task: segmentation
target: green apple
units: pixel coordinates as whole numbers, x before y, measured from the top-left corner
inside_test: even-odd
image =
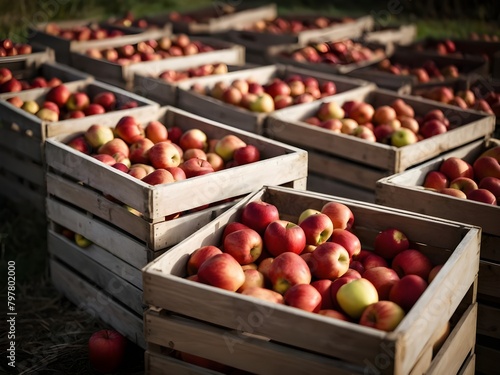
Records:
[[[83,235],[76,233],[75,234],[75,242],[78,246],[82,248],[86,248],[90,246],[93,243],[88,239],[83,236]]]
[[[364,278],[359,278],[341,286],[337,292],[337,299],[338,303],[344,312],[354,319],[360,318],[366,307],[378,301],[378,294],[374,285],[368,280]]]
[[[400,128],[398,129],[392,133],[391,138],[391,144],[396,147],[401,147],[418,142],[418,138],[416,134],[411,130],[407,128]]]

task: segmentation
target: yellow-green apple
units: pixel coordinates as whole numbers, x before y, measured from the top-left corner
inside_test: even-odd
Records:
[[[372,120],[375,124],[379,124],[388,123],[393,120],[396,119],[397,115],[396,112],[391,106],[387,105],[383,105],[376,108],[374,113],[373,114]]]
[[[108,154],[95,154],[91,156],[103,163],[111,166],[112,165],[116,163],[116,161],[114,157]]]
[[[339,119],[330,119],[322,122],[318,124],[321,128],[327,129],[333,132],[337,133],[341,133],[341,132],[343,125],[342,121]]]
[[[480,154],[478,158],[485,156],[487,156],[492,157],[496,159],[500,162],[500,145],[498,146],[490,147],[481,154]]]
[[[395,131],[393,127],[391,125],[387,124],[382,124],[377,126],[376,126],[373,131],[374,134],[377,142],[387,144],[391,144],[391,139],[392,135]]]
[[[8,99],[6,100],[14,106],[18,108],[21,108],[24,102],[23,101],[19,96],[15,96]]]
[[[480,182],[483,178],[487,177],[491,177],[500,178],[500,162],[495,158],[491,156],[482,156],[478,158],[473,162],[474,177]]]
[[[332,280],[328,279],[320,279],[312,281],[310,285],[317,289],[321,296],[321,309],[332,309],[333,307],[331,293],[331,289]]]
[[[451,181],[449,187],[450,188],[461,190],[467,195],[473,190],[479,189],[477,184],[473,179],[466,177],[457,177],[457,178]]]
[[[355,279],[341,286],[338,290],[336,294],[337,301],[342,310],[353,319],[359,319],[366,308],[370,305],[379,301],[377,290],[371,282],[364,278]]]
[[[108,329],[102,329],[92,334],[88,341],[88,351],[89,361],[93,369],[100,373],[112,373],[117,371],[124,361],[127,350],[127,339],[117,331]]]
[[[354,223],[354,217],[353,213],[349,207],[342,203],[338,202],[331,201],[324,204],[320,211],[325,214],[331,219],[335,229],[345,229],[349,230],[353,227]]]
[[[240,222],[245,225],[255,230],[260,234],[263,235],[265,231],[268,224],[274,221],[279,220],[279,212],[276,206],[272,204],[259,200],[250,202],[242,209]]]
[[[467,199],[487,204],[496,205],[497,205],[497,200],[494,194],[490,191],[486,189],[480,188],[477,189],[472,191],[467,194],[466,195]]]
[[[182,133],[179,139],[178,143],[182,150],[186,150],[192,148],[198,148],[203,150],[207,150],[207,144],[208,138],[205,132],[197,128],[192,128],[194,129],[189,129]]]
[[[384,331],[393,331],[403,319],[405,315],[404,310],[394,302],[386,300],[382,300],[374,303],[366,307],[359,320],[359,324],[365,326],[370,327]]]
[[[157,143],[168,140],[168,132],[167,128],[164,124],[157,120],[153,120],[149,122],[148,123],[145,128],[145,137],[149,139],[154,143]]]
[[[287,290],[284,294],[284,300],[286,305],[301,309],[307,311],[316,313],[321,310],[322,299],[321,295],[315,287],[310,284],[296,284],[287,289]]]
[[[48,108],[41,108],[37,113],[36,111],[36,116],[44,121],[55,122],[59,120],[59,115],[54,111]]]
[[[97,93],[92,99],[93,103],[101,105],[105,110],[107,112],[114,110],[116,105],[116,97],[114,93],[110,91],[104,91]]]
[[[38,103],[36,101],[32,100],[25,100],[20,108],[27,112],[32,114],[36,114],[39,111],[40,107]]]
[[[352,135],[370,142],[376,142],[376,137],[373,131],[368,126],[364,125],[359,125],[353,130]]]
[[[222,157],[222,159],[226,162],[232,159],[236,150],[243,147],[248,145],[239,137],[233,134],[228,134],[219,139],[215,146],[215,153]]]
[[[223,159],[217,154],[214,152],[207,152],[206,155],[206,159],[211,165],[214,170],[215,171],[219,171],[225,168],[225,163]]]
[[[427,280],[430,272],[433,267],[432,263],[429,258],[429,257],[420,251],[415,249],[408,249],[404,250],[395,256],[391,264],[391,268],[394,269],[399,276],[402,277],[406,275],[413,274],[417,275],[421,277],[425,280]]]
[[[197,274],[200,282],[220,288],[230,291],[236,292],[245,281],[245,274],[239,263],[228,253],[223,253],[221,254],[217,254],[204,261],[200,266]]]
[[[205,160],[207,160],[207,154],[203,150],[196,148],[192,148],[185,150],[183,153],[183,159],[184,161],[188,160],[192,158],[197,158]]]
[[[203,175],[214,172],[214,170],[210,163],[206,160],[195,157],[184,161],[179,166],[185,173],[187,178],[190,178]]]
[[[432,120],[425,121],[419,129],[419,134],[420,134],[425,138],[429,138],[447,132],[448,129],[444,122],[441,121],[436,119],[432,119]]]
[[[339,311],[332,309],[323,309],[319,311],[318,310],[318,314],[328,317],[345,321],[351,321],[349,317],[345,314]]]
[[[146,164],[150,163],[148,155],[149,149],[155,145],[149,138],[140,138],[134,142],[129,146],[129,158],[132,164]]]
[[[444,265],[445,264],[438,264],[432,268],[430,272],[427,281],[429,285],[434,279],[438,273]]]
[[[171,173],[164,169],[160,168],[148,174],[144,177],[143,176],[142,181],[151,185],[155,185],[172,183],[175,182],[175,181]]]
[[[275,291],[266,288],[260,287],[249,287],[251,288],[246,288],[241,291],[241,294],[244,295],[250,296],[266,301],[280,304],[284,304],[284,299],[283,295]]]
[[[71,93],[67,86],[63,84],[59,85],[51,88],[47,93],[45,97],[46,102],[47,101],[51,101],[57,104],[60,108],[64,107],[71,94]]]
[[[321,212],[318,210],[310,208],[303,210],[300,214],[296,223],[300,225],[304,219],[306,219],[308,216],[320,214]]]
[[[463,199],[467,199],[467,198],[466,194],[462,191],[460,190],[447,187],[448,188],[444,188],[438,191],[439,193],[451,196],[456,198]]]
[[[367,270],[363,273],[362,277],[367,279],[374,285],[377,290],[379,296],[379,300],[388,300],[390,291],[392,287],[400,278],[396,272],[396,271],[391,268],[387,267],[374,267]]]
[[[97,124],[93,124],[85,131],[84,136],[87,141],[91,147],[97,150],[101,146],[114,138],[113,132],[111,128],[103,125]]]
[[[70,95],[70,96],[66,102],[66,108],[70,111],[80,110],[84,110],[88,107],[90,103],[90,99],[88,95],[84,92],[75,92]]]
[[[340,287],[354,280],[358,279],[359,278],[354,276],[351,275],[347,276],[343,276],[332,281],[332,283],[330,289],[330,294],[331,296],[333,309],[344,312],[343,311],[338,302],[337,297],[337,293]]]
[[[493,193],[497,200],[497,202],[500,201],[500,178],[493,177],[489,176],[490,177],[485,177],[479,182],[478,187],[479,188],[488,190]]]
[[[262,253],[263,241],[259,233],[249,227],[231,232],[225,236],[223,243],[224,252],[231,254],[241,265],[252,263],[256,261]]]
[[[187,177],[183,169],[178,166],[176,167],[170,167],[164,168],[171,173],[174,178],[175,181],[181,181],[186,179]]]
[[[311,280],[311,275],[310,270],[306,262],[298,254],[291,252],[284,252],[273,259],[269,266],[268,275],[273,290],[283,295],[291,286],[299,284],[310,284]]]
[[[389,300],[394,302],[401,307],[407,312],[409,311],[424,292],[428,285],[425,279],[417,275],[405,275],[398,281],[394,284],[390,291]]]
[[[342,122],[341,133],[345,134],[352,135],[354,131],[359,125],[356,121],[350,118],[344,118],[339,120]]]
[[[306,236],[303,229],[298,225],[290,221],[277,219],[271,222],[266,227],[263,237],[265,247],[270,254],[275,257],[284,252],[291,252],[299,254],[303,251],[306,245]]]
[[[274,103],[274,99],[268,94],[264,92],[265,93],[258,94],[257,98],[250,104],[250,108],[249,109],[254,112],[268,113],[273,111],[275,110]]]
[[[376,236],[374,240],[374,253],[381,256],[386,259],[392,259],[398,254],[402,251],[408,249],[410,245],[409,240],[405,233],[399,229],[395,228],[388,228],[379,232]]]
[[[319,108],[317,112],[317,117],[322,121],[324,121],[330,119],[343,119],[345,114],[344,111],[338,103],[334,101],[329,101],[331,102],[327,102],[321,103]]]
[[[361,243],[359,239],[355,234],[348,230],[344,229],[337,228],[333,230],[329,239],[330,242],[337,243],[343,246],[347,250],[350,259],[360,253],[361,249]]]
[[[187,275],[193,275],[197,273],[200,266],[203,262],[213,256],[218,254],[222,254],[222,250],[215,246],[211,245],[207,245],[199,248],[194,251],[190,254],[187,262],[186,269]]]
[[[243,94],[240,102],[240,106],[246,109],[250,109],[251,103],[252,103],[257,99],[258,95],[257,94],[249,93],[245,93],[247,94]]]
[[[117,153],[121,153],[127,157],[129,156],[129,146],[120,138],[113,138],[101,146],[97,149],[97,153],[102,154],[106,154],[113,155]]]
[[[210,90],[210,95],[215,98],[221,100],[222,100],[223,95],[224,91],[228,88],[229,85],[227,83],[220,81],[221,82],[216,82]]]
[[[474,170],[472,165],[466,161],[458,157],[449,157],[442,161],[439,167],[439,171],[442,173],[451,181],[459,177],[466,177],[474,179]]]
[[[365,272],[369,269],[382,266],[383,267],[387,267],[388,265],[386,259],[372,252],[370,252],[361,261]]]
[[[395,110],[397,116],[406,116],[412,118],[415,116],[414,109],[409,105],[403,100],[403,99],[400,98],[396,99],[391,103],[391,107]]]
[[[252,268],[247,268],[245,269],[244,270],[245,276],[245,280],[244,282],[237,291],[237,292],[241,292],[245,289],[256,287],[264,288],[265,286],[265,281],[264,276],[261,272],[256,269]]]
[[[92,152],[92,148],[91,147],[88,143],[83,135],[79,135],[71,139],[67,144],[70,147],[83,153],[88,155]]]
[[[428,189],[433,189],[437,191],[441,190],[441,189],[449,187],[449,180],[444,173],[441,172],[437,170],[432,170],[427,173],[424,179],[423,186],[424,187]]]
[[[85,237],[81,234],[77,233],[75,233],[74,240],[75,238],[75,242],[79,247],[84,248],[86,248],[92,245],[92,241]]]
[[[353,106],[348,112],[350,118],[354,120],[361,125],[372,121],[375,111],[374,107],[370,103],[362,102]]]
[[[311,255],[307,263],[313,276],[318,279],[329,279],[334,280],[344,275],[349,268],[349,253],[342,245],[332,242],[325,242],[325,243],[318,245]]]
[[[408,145],[413,144],[418,142],[418,138],[416,134],[411,130],[410,129],[401,127],[393,132],[391,135],[391,145],[395,146],[396,147],[402,147]]]
[[[243,165],[252,163],[256,162],[260,160],[260,150],[255,146],[250,144],[245,146],[237,148],[233,154],[233,158],[237,165]]]
[[[133,116],[123,116],[117,123],[113,129],[115,137],[123,139],[129,146],[137,140],[144,137],[145,133],[141,123],[136,120]]]
[[[147,154],[149,160],[151,164],[154,168],[165,168],[179,166],[181,162],[181,157],[178,150],[172,142],[167,141],[163,141],[155,144],[149,149]]]
[[[330,218],[326,215],[320,212],[309,215],[301,220],[299,215],[299,226],[303,229],[306,239],[306,245],[314,245],[316,246],[327,241],[332,234],[333,230],[333,224]]]

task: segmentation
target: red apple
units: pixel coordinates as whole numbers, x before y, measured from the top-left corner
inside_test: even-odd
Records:
[[[269,223],[274,221],[279,220],[279,213],[277,207],[269,203],[263,201],[257,200],[259,201],[253,201],[246,204],[242,211],[240,221],[245,225],[255,230],[262,235],[263,235]]]
[[[300,255],[292,252],[284,252],[273,259],[269,266],[268,274],[273,290],[283,295],[291,286],[298,284],[310,284],[311,280],[311,274],[308,266],[304,259],[302,259]]]
[[[105,329],[96,332],[92,334],[88,341],[89,361],[94,369],[101,373],[112,373],[117,371],[125,358],[127,343],[127,339],[117,331]]]
[[[345,229],[350,230],[354,223],[354,216],[350,208],[343,203],[331,201],[326,203],[321,209],[321,212],[325,214],[330,217],[334,226],[334,229]]]
[[[466,195],[467,199],[479,202],[493,205],[497,205],[497,200],[494,194],[488,190],[480,188],[472,191],[467,194]]]
[[[110,166],[116,163],[116,161],[114,157],[108,154],[95,154],[91,156],[105,164],[110,165]]]
[[[497,200],[497,204],[499,200],[500,202],[500,179],[498,178],[493,177],[489,176],[491,177],[485,177],[479,182],[478,187],[479,188],[488,190],[493,193]]]
[[[426,175],[424,179],[423,186],[428,189],[433,189],[437,191],[441,190],[441,189],[449,187],[449,180],[444,173],[440,172],[436,170],[432,170],[434,171],[429,171]]]
[[[120,138],[124,140],[128,145],[130,145],[140,138],[144,138],[144,130],[141,124],[132,116],[123,116],[114,127],[114,132],[115,136]]]
[[[411,274],[417,275],[421,277],[426,281],[433,266],[429,258],[425,254],[418,250],[412,249],[408,249],[401,252],[395,256],[392,262],[391,266],[396,272],[400,277]]]
[[[370,281],[374,285],[377,290],[380,300],[388,300],[390,291],[392,287],[400,278],[397,274],[395,270],[387,267],[374,267],[365,271],[362,276]]]
[[[310,285],[311,285],[317,289],[321,296],[321,309],[332,309],[333,307],[331,293],[331,289],[332,280],[328,279],[317,279],[319,280],[312,281]]]
[[[246,288],[242,290],[241,294],[250,296],[270,302],[281,304],[284,304],[284,297],[279,293],[269,289],[260,287],[249,287],[251,288]]]
[[[261,236],[254,230],[250,228],[243,229],[237,230],[226,235],[223,242],[224,252],[231,254],[241,265],[252,263],[256,261],[262,253],[263,243]]]
[[[175,181],[171,173],[164,169],[159,168],[161,169],[157,169],[152,172],[148,174],[143,178],[142,177],[142,181],[148,184],[153,185],[166,184],[175,182]]]
[[[70,111],[80,110],[84,111],[89,105],[90,104],[90,100],[88,96],[85,92],[75,92],[70,95],[70,96],[66,102],[66,108]]]
[[[228,253],[223,253],[221,254],[217,254],[204,261],[200,266],[197,273],[200,282],[227,290],[235,292],[242,286],[245,281],[245,274],[239,263]]]
[[[68,89],[66,85],[62,84],[61,85],[53,87],[48,91],[45,97],[46,102],[47,101],[51,101],[57,104],[60,108],[64,107],[71,94],[70,90]]]
[[[306,238],[306,245],[314,245],[316,246],[327,241],[332,234],[333,230],[333,224],[330,218],[326,215],[319,212],[317,214],[313,214],[308,216],[302,220],[299,219],[299,225],[303,230],[305,234]]]
[[[206,260],[213,256],[218,254],[222,254],[222,251],[218,247],[211,245],[207,245],[199,248],[192,252],[188,258],[186,270],[188,275],[192,275],[197,274],[199,268],[202,263]]]
[[[264,288],[265,284],[265,280],[264,276],[261,272],[256,269],[252,268],[248,268],[244,269],[245,276],[245,280],[241,287],[239,288],[237,292],[241,293],[242,292],[246,289],[255,287]]]
[[[207,150],[207,142],[208,138],[206,134],[202,130],[195,128],[184,131],[179,139],[178,143],[182,150],[186,150],[192,148],[198,148],[202,150]]]
[[[377,234],[374,240],[374,253],[381,256],[386,259],[391,259],[393,258],[402,251],[409,248],[409,240],[405,234],[400,230],[396,228],[388,228],[383,230]]]
[[[442,264],[438,264],[432,268],[430,272],[427,281],[429,285],[434,279],[438,273],[444,265]]]
[[[449,188],[444,188],[438,191],[438,192],[442,194],[448,195],[456,198],[463,199],[467,199],[467,198],[466,194],[462,191],[457,189]]]
[[[473,166],[464,160],[460,158],[456,157],[450,157],[442,161],[438,170],[442,173],[451,181],[459,177],[466,177],[474,179],[474,171]]]
[[[93,103],[101,105],[105,110],[107,112],[114,110],[116,105],[116,97],[114,93],[109,91],[103,91],[98,93],[93,97],[92,101]]]
[[[145,137],[149,139],[154,143],[158,143],[164,141],[166,141],[168,137],[168,131],[165,125],[159,121],[157,120],[153,120],[149,122],[148,123],[145,128]]]
[[[477,184],[473,179],[466,177],[457,177],[457,178],[451,181],[449,187],[450,188],[452,188],[457,189],[462,191],[467,195],[472,191],[478,189],[478,185]]]
[[[214,172],[214,170],[209,162],[205,160],[195,157],[184,161],[179,166],[185,173],[187,178],[191,178]]]
[[[346,229],[334,229],[330,237],[329,241],[342,245],[347,251],[350,259],[354,256],[360,253],[361,249],[361,243],[359,239],[355,234],[351,232]]]
[[[185,172],[179,167],[166,167],[168,168],[164,168],[171,173],[174,178],[175,181],[181,181],[186,179],[187,178]]]
[[[399,324],[405,316],[405,312],[400,306],[393,302],[384,300],[376,302],[366,307],[361,316],[359,322],[360,325],[370,327],[384,331],[393,331]]]
[[[129,158],[132,164],[137,164],[135,163],[144,164],[148,164],[149,162],[148,151],[149,153],[150,148],[154,146],[154,143],[150,139],[146,138],[140,138],[129,146]]]
[[[422,126],[420,127],[419,132],[424,138],[429,138],[447,132],[448,128],[447,127],[443,122],[439,120],[433,119],[434,120],[429,120],[424,122]]]
[[[210,152],[206,153],[206,159],[211,165],[214,170],[214,171],[218,171],[224,169],[225,165],[224,161],[219,155],[214,152]]]
[[[375,110],[371,104],[363,102],[362,102],[357,105],[356,105],[352,108],[351,109],[349,113],[349,117],[354,120],[360,125],[367,123],[372,121],[373,116],[375,112]]]
[[[310,254],[312,254],[308,262],[307,262],[311,270],[312,275],[319,279],[329,279],[333,280],[342,276],[346,273],[349,268],[349,254],[343,246],[337,243],[330,242],[326,242],[317,246],[315,250]]]
[[[118,153],[121,153],[127,157],[129,156],[129,148],[128,146],[122,139],[118,138],[113,138],[98,148],[97,152],[100,154],[105,154],[114,155]]]
[[[193,149],[188,149],[183,152],[183,159],[184,161],[188,160],[192,158],[197,158],[205,160],[207,160],[207,155],[203,150],[195,148],[191,148]]]
[[[344,321],[350,321],[350,318],[345,314],[339,311],[331,309],[323,309],[319,311],[318,310],[318,314],[336,319],[338,319]]]
[[[478,158],[473,162],[473,174],[476,180],[480,182],[483,178],[487,177],[491,177],[500,178],[500,163],[495,157],[489,156],[482,156]]]
[[[306,237],[303,229],[298,225],[290,221],[284,220],[275,220],[268,224],[265,230],[263,238],[265,247],[270,254],[275,257],[285,252],[291,252],[299,254],[303,251],[306,245]]]
[[[147,152],[147,156],[151,164],[155,168],[162,168],[175,167],[180,165],[181,159],[178,149],[174,145],[173,143],[166,141],[154,144]]]
[[[391,289],[389,299],[394,302],[401,307],[407,312],[410,310],[426,289],[428,285],[426,281],[421,277],[417,275],[404,275],[400,280],[395,283]]]
[[[91,147],[85,139],[86,138],[82,135],[72,138],[67,144],[68,146],[81,152],[88,155],[92,152],[92,148]]]
[[[306,311],[313,312],[317,312],[321,309],[322,299],[321,295],[316,288],[310,284],[296,284],[287,289],[287,290],[284,294],[284,300],[286,305],[298,308]]]
[[[387,267],[388,265],[387,261],[382,257],[374,253],[370,252],[369,253],[369,254],[364,257],[362,261],[361,261],[364,268],[364,272],[365,272],[369,269],[382,266],[383,267]]]
[[[240,147],[235,150],[233,154],[233,158],[237,165],[243,165],[259,161],[260,159],[260,151],[256,146],[252,145],[245,145],[247,146]]]

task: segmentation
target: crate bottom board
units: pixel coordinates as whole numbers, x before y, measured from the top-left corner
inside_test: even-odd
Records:
[[[117,302],[107,294],[98,288],[86,281],[59,261],[52,259],[50,261],[50,271],[52,283],[63,295],[79,308],[86,310],[92,316],[99,319],[108,324],[137,345],[144,349],[146,348],[143,329],[143,321],[142,317],[132,312]]]
[[[253,373],[259,374],[276,373],[276,371],[284,371],[288,374],[331,373],[334,369],[336,374],[369,373],[379,373],[374,364],[360,363],[352,364],[330,357],[317,354],[267,340],[265,337],[242,333],[229,332],[219,327],[195,320],[157,311],[150,310],[145,314],[146,336],[148,347],[170,347],[177,350],[184,351]],[[469,367],[468,361],[474,352],[477,312],[477,303],[472,303],[465,310],[457,311],[457,320],[447,338],[437,353],[433,353],[433,341],[428,343],[420,355],[410,374],[422,374],[462,373],[462,369]],[[163,355],[152,354],[150,350],[147,362],[148,374],[166,374],[167,367],[171,371],[182,365],[172,358],[168,359]],[[195,345],[183,346],[184,342],[190,342],[191,335],[205,345]],[[254,361],[260,357],[263,361]],[[179,334],[179,341],[175,336]],[[192,366],[185,366],[190,370]]]
[[[362,201],[373,203],[375,203],[375,196],[374,191],[367,190],[344,182],[333,179],[333,178],[309,172],[307,186],[307,190],[321,193],[336,196]]]

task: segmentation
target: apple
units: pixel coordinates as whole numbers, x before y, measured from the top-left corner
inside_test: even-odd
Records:
[[[116,163],[116,161],[114,157],[108,154],[95,154],[91,156],[105,164],[110,165],[110,166]]]
[[[350,118],[344,118],[340,120],[342,124],[341,131],[341,133],[349,135],[353,135],[354,131],[359,125],[356,121]]]
[[[114,132],[115,136],[122,139],[129,145],[133,143],[138,139],[144,137],[144,130],[141,124],[132,116],[123,116],[117,123],[114,128]]]
[[[304,230],[298,225],[290,221],[277,219],[271,222],[266,227],[263,238],[265,247],[270,254],[275,257],[285,252],[291,252],[299,254],[303,251],[306,245],[306,236]]]
[[[56,105],[58,104],[48,101],[44,101],[41,106],[41,108],[45,108],[49,109],[53,111],[59,116],[60,114],[60,108]]]
[[[396,119],[397,115],[396,111],[391,106],[387,105],[382,105],[384,106],[377,107],[373,115],[372,120],[375,124],[379,124],[388,123],[393,120]]]
[[[291,286],[299,284],[310,284],[311,280],[311,272],[305,260],[301,258],[301,256],[292,252],[284,252],[273,259],[269,266],[268,275],[273,290],[283,295]]]
[[[173,143],[167,141],[163,141],[155,144],[147,151],[147,156],[151,164],[154,168],[163,168],[174,167],[179,166],[181,161],[181,157],[178,150]]]
[[[129,148],[127,144],[120,138],[113,138],[101,146],[97,149],[97,153],[101,154],[105,154],[114,155],[118,153],[121,153],[127,157],[129,156]]]
[[[410,244],[408,238],[405,233],[400,230],[396,228],[387,228],[387,229],[380,231],[376,236],[374,240],[374,253],[381,256],[386,259],[392,259],[398,254],[402,251],[408,249]]]
[[[403,127],[401,127],[393,132],[391,135],[391,145],[395,146],[396,147],[402,147],[408,145],[413,144],[418,142],[418,138],[416,134],[411,130],[407,128]]]
[[[247,146],[240,147],[235,150],[233,154],[233,158],[237,165],[243,165],[252,163],[256,162],[260,160],[260,151],[256,146],[252,145],[245,145]]]
[[[317,112],[317,117],[322,121],[324,121],[330,119],[343,119],[345,114],[344,111],[338,103],[334,101],[330,101],[332,102],[327,102],[321,103],[321,104]]]
[[[192,148],[184,151],[182,156],[184,161],[188,160],[192,158],[197,158],[205,160],[207,160],[207,155],[203,150],[196,148]]]
[[[343,312],[344,312],[340,306],[337,299],[337,293],[340,287],[347,283],[360,278],[352,275],[346,275],[332,281],[332,283],[330,289],[330,294],[331,296],[333,309]]]
[[[366,308],[370,305],[379,301],[377,291],[373,284],[368,280],[364,278],[355,279],[341,286],[338,290],[336,294],[337,301],[342,310],[353,319],[359,319]]]
[[[361,249],[361,243],[359,239],[355,234],[350,231],[346,229],[337,229],[339,228],[333,230],[331,235],[329,241],[342,245],[347,251],[350,259],[354,256],[360,253]]]
[[[354,216],[350,208],[343,203],[331,201],[324,204],[320,211],[328,216],[331,220],[335,229],[345,229],[350,230],[354,223]]]
[[[274,99],[268,94],[264,92],[265,93],[258,94],[257,99],[256,97],[255,101],[250,104],[250,110],[254,112],[268,113],[273,111],[275,110],[274,103]]]
[[[203,262],[200,266],[197,273],[200,282],[220,288],[230,291],[236,292],[241,287],[245,281],[245,274],[241,266],[234,257],[227,253],[220,254],[217,254],[212,256]]]
[[[336,319],[342,320],[345,321],[350,321],[350,318],[346,315],[343,313],[333,309],[320,309],[322,310],[318,311],[318,314]]]
[[[400,122],[401,129],[402,128],[406,128],[412,131],[414,132],[412,133],[418,134],[420,129],[420,126],[417,120],[414,118],[403,116],[401,116],[396,119]]]
[[[92,241],[85,237],[81,234],[77,233],[75,233],[74,239],[76,244],[80,247],[82,248],[86,248],[92,245]]]
[[[385,144],[392,144],[392,138],[391,140],[392,135],[395,131],[393,127],[389,124],[382,124],[377,126],[376,126],[373,131],[375,137],[377,142]]]
[[[200,266],[205,260],[213,256],[218,254],[222,254],[222,250],[215,246],[211,245],[207,245],[199,248],[192,252],[188,258],[186,270],[188,275],[193,275],[197,273]]]
[[[433,356],[437,353],[444,343],[448,337],[450,333],[451,328],[450,321],[446,321],[442,328],[435,332],[435,334],[432,339],[434,342],[432,347],[433,351]]]
[[[365,271],[365,269],[362,262],[358,260],[351,259],[351,261],[349,265],[349,269],[358,272],[359,274],[363,274]]]
[[[489,156],[482,156],[478,158],[473,162],[473,174],[476,180],[480,182],[483,178],[487,177],[491,177],[500,178],[500,163],[495,157]]]
[[[288,98],[291,94],[291,90],[290,87],[287,83],[282,80],[278,78],[273,81],[273,82],[269,84],[264,87],[265,91],[266,92],[274,98],[281,95],[282,96],[288,96]]]
[[[221,100],[229,104],[238,106],[241,102],[243,95],[241,91],[237,88],[233,86],[229,86],[223,91]]]
[[[124,163],[120,162],[116,162],[110,166],[117,169],[125,173],[128,173],[129,169],[130,166]]]
[[[214,152],[209,152],[207,153],[206,154],[206,159],[211,165],[214,171],[218,171],[224,169],[225,165],[224,161],[219,155]]]
[[[12,72],[10,69],[3,67],[5,68],[0,68],[0,85],[8,81],[13,78]]]
[[[403,99],[399,98],[393,101],[390,105],[395,111],[397,116],[397,117],[404,116],[411,118],[414,118],[415,115],[414,110],[411,106],[406,103]]]
[[[284,299],[283,295],[275,291],[266,288],[260,287],[250,287],[242,290],[240,294],[250,296],[270,302],[281,304],[284,304]]]
[[[262,253],[263,241],[259,233],[250,228],[243,228],[230,233],[225,236],[223,243],[224,252],[231,254],[241,265],[252,263],[256,261]]]
[[[70,111],[80,110],[84,110],[88,107],[90,103],[90,99],[88,95],[86,93],[82,92],[75,92],[70,95],[70,96],[66,102],[66,108]]]
[[[173,175],[175,181],[181,181],[186,179],[187,177],[183,169],[179,167],[168,167],[164,169],[168,171]]]
[[[48,108],[41,108],[40,110],[36,112],[36,116],[44,121],[55,122],[59,120],[59,115],[54,111]]]
[[[71,95],[71,93],[67,86],[63,84],[61,84],[50,89],[45,96],[45,100],[53,102],[57,104],[60,108],[64,107],[66,103]]]
[[[316,126],[320,126],[322,122],[317,117],[313,116],[311,117],[309,117],[303,120],[304,122],[309,124],[312,125]]]
[[[452,188],[457,189],[462,191],[467,195],[473,190],[479,189],[477,184],[473,179],[466,177],[457,177],[457,178],[451,181],[449,187],[450,188]]]
[[[418,250],[412,249],[406,249],[396,255],[392,261],[391,267],[393,268],[400,277],[411,274],[417,275],[421,277],[426,281],[433,266],[429,258],[425,254]]]
[[[93,333],[90,337],[88,342],[89,360],[94,369],[101,373],[113,373],[117,371],[124,360],[126,354],[127,340],[125,337],[115,330],[104,329]]]
[[[322,299],[321,295],[317,289],[310,284],[296,284],[287,289],[287,290],[284,294],[284,300],[286,305],[301,309],[306,311],[313,312],[317,313],[321,309]]]
[[[40,108],[37,102],[33,100],[27,100],[22,104],[21,109],[32,114],[36,114],[39,110]]]
[[[18,96],[15,96],[8,99],[6,100],[14,106],[18,108],[21,108],[23,104],[23,100]]]
[[[83,153],[88,155],[92,152],[92,148],[91,147],[85,139],[86,138],[82,135],[72,138],[67,144],[68,146]]]
[[[197,128],[193,128],[183,132],[179,139],[178,144],[184,151],[191,148],[196,148],[200,149],[204,151],[207,149],[207,144],[208,138],[206,134],[201,130]]]
[[[259,200],[250,202],[243,207],[240,220],[243,224],[255,230],[260,234],[263,235],[269,223],[274,221],[279,220],[279,212],[276,206],[266,202]]]
[[[390,291],[389,300],[394,302],[401,307],[407,312],[410,310],[426,289],[428,285],[426,281],[421,277],[417,275],[405,275],[398,281],[394,284]]]
[[[456,198],[463,199],[467,199],[467,198],[466,194],[462,191],[457,189],[449,188],[444,188],[438,191],[438,192],[442,194],[448,195]]]
[[[110,91],[104,91],[97,93],[92,99],[93,103],[101,105],[105,110],[107,112],[114,110],[116,106],[116,97],[114,93]]]
[[[148,184],[153,185],[166,184],[175,182],[175,181],[171,173],[165,169],[160,168],[155,170],[144,177],[143,176],[142,181]]]
[[[318,124],[321,128],[330,130],[331,131],[337,133],[341,133],[343,125],[342,121],[338,119],[330,119],[322,122]]]
[[[215,146],[215,153],[222,157],[222,159],[226,162],[232,159],[236,150],[243,147],[248,145],[239,137],[233,134],[228,134],[219,139]]]
[[[100,147],[114,138],[113,130],[109,127],[98,124],[93,124],[85,131],[84,136],[86,140],[92,148],[97,150]]]
[[[148,138],[140,138],[129,146],[129,158],[132,164],[148,164],[149,160],[148,153],[150,148],[154,146],[154,143]]]
[[[264,288],[265,286],[265,280],[264,276],[261,272],[254,268],[245,268],[241,267],[244,269],[245,276],[245,280],[241,287],[236,291],[240,293],[246,289],[256,287]]]
[[[320,212],[310,215],[301,220],[299,215],[299,226],[303,229],[306,239],[306,245],[314,245],[316,246],[327,241],[332,234],[333,230],[333,224],[330,218],[326,215]]]
[[[325,242],[325,243],[318,245],[315,250],[311,253],[311,257],[307,263],[313,276],[319,279],[328,279],[333,280],[342,276],[346,273],[349,268],[349,259],[350,259],[348,251],[340,244],[332,242]]]
[[[157,120],[153,120],[149,122],[148,123],[145,128],[145,137],[149,139],[154,143],[157,143],[168,140],[168,131],[165,125],[159,121]]]
[[[420,134],[425,138],[429,138],[447,132],[448,128],[447,127],[442,121],[434,119],[426,121],[425,121],[419,130],[419,134]]]
[[[472,165],[466,161],[458,157],[449,157],[442,161],[439,167],[439,171],[442,173],[451,181],[459,177],[466,177],[474,179],[474,169]]]
[[[321,309],[333,309],[332,299],[331,294],[331,288],[332,280],[328,279],[317,279],[319,280],[312,281],[310,285],[311,285],[317,289],[321,296]]]
[[[437,191],[441,190],[441,189],[449,187],[449,180],[444,173],[441,172],[437,170],[432,170],[434,171],[429,171],[426,175],[424,179],[423,186],[428,189],[433,189]]]
[[[354,120],[360,125],[362,125],[366,123],[371,122],[375,112],[374,108],[370,103],[361,102],[360,103],[351,108],[349,112],[349,117]]]
[[[376,267],[382,266],[384,267],[388,266],[386,259],[374,253],[370,252],[369,253],[369,254],[361,260],[364,270],[364,272],[369,269]]]
[[[405,316],[404,310],[394,302],[386,300],[382,300],[374,303],[366,307],[359,320],[359,324],[365,326],[370,327],[384,331],[393,331],[399,324]]]
[[[198,158],[199,157],[196,157],[186,160],[178,166],[184,171],[187,178],[190,178],[199,176],[214,172],[214,170],[210,163],[206,160]]]
[[[479,188],[477,189],[472,191],[467,194],[466,195],[467,199],[472,200],[478,202],[494,205],[497,205],[497,200],[494,194],[490,191],[485,189]]]
[[[434,279],[438,273],[444,265],[442,264],[438,264],[432,268],[430,272],[427,281],[429,285]]]
[[[362,277],[367,279],[374,285],[377,290],[379,296],[379,300],[388,300],[390,291],[392,287],[400,278],[394,269],[388,267],[384,267],[374,267],[367,270],[362,274]]]
[[[478,185],[478,189],[479,188],[488,190],[493,193],[497,200],[497,202],[500,201],[500,179],[495,177],[489,176],[481,179]]]

